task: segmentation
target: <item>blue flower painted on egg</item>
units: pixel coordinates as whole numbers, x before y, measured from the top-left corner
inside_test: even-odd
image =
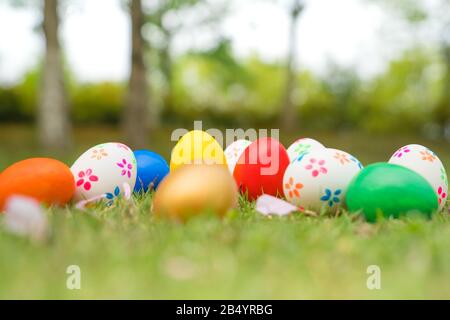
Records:
[[[338,197],[342,194],[342,190],[341,189],[337,189],[333,192],[332,190],[327,188],[326,190],[325,188],[325,196],[324,194],[321,198],[321,201],[326,202],[328,202],[328,204],[331,208],[334,204],[336,204],[340,203],[340,198]]]
[[[120,195],[120,189],[117,185],[112,193],[106,193],[106,199],[108,199],[107,205],[109,206],[113,204],[115,199]]]

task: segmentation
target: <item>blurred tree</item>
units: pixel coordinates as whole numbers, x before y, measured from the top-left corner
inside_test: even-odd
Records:
[[[365,120],[360,122],[368,131],[383,132],[424,132],[426,126],[432,119],[432,112],[441,97],[441,79],[436,76],[436,58],[427,50],[421,47],[405,51],[401,57],[390,62],[387,71],[374,79],[368,84],[369,90],[359,95],[364,95],[359,118]]]
[[[38,105],[37,124],[39,141],[42,147],[49,149],[66,149],[70,147],[72,143],[71,126],[69,116],[69,105],[67,101],[62,58],[59,36],[59,29],[60,25],[59,16],[59,0],[45,0],[30,4],[25,0],[8,0],[12,5],[17,6],[33,5],[38,7],[42,13],[43,19],[41,27],[44,35],[45,43],[45,50],[43,67],[40,82],[40,90],[38,96]]]
[[[131,16],[133,33],[132,40],[132,65],[129,84],[129,89],[126,101],[127,106],[122,117],[123,128],[131,143],[141,145],[148,130],[156,127],[159,123],[159,105],[163,105],[168,113],[171,113],[172,102],[173,98],[172,90],[173,78],[172,44],[176,35],[182,32],[188,32],[189,28],[207,25],[211,26],[225,13],[217,1],[212,5],[209,0],[122,0],[122,3]],[[148,55],[151,66],[151,74],[146,73],[144,56],[148,53],[145,49],[146,43],[151,48]],[[191,9],[196,12],[190,19],[186,19]],[[150,91],[154,93],[151,97],[151,107],[143,106],[150,103]],[[146,74],[149,80],[143,78]]]
[[[124,108],[123,121],[122,125],[125,133],[127,142],[131,144],[133,148],[144,148],[147,142],[149,127],[148,109],[149,97],[147,78],[147,70],[144,57],[145,42],[142,35],[142,30],[144,23],[144,14],[142,8],[142,4],[141,0],[131,0],[129,9],[131,21],[131,39],[132,43],[131,62],[131,71],[129,81],[128,91],[126,97],[126,107]]]
[[[355,95],[361,90],[360,86],[361,82],[357,74],[353,68],[343,67],[331,61],[327,65],[327,71],[323,81],[325,91],[329,92],[334,97],[335,119],[335,124],[338,129],[347,129],[354,125],[352,122],[352,105],[355,101]]]
[[[20,104],[19,99],[14,89],[15,88],[0,88],[0,122],[14,121],[18,121],[23,120],[22,114],[20,112]]]
[[[450,140],[450,1],[446,0],[427,1],[423,0],[418,0],[376,1],[370,0],[388,8],[401,17],[407,22],[416,27],[415,34],[419,33],[419,31],[423,31],[427,40],[437,41],[437,47],[444,65],[443,70],[444,72],[441,98],[435,109],[434,121],[438,126],[440,130],[440,134],[445,136]]]
[[[287,130],[293,130],[297,125],[297,119],[298,121],[297,113],[295,109],[294,97],[296,89],[296,63],[295,59],[297,51],[297,28],[300,15],[303,10],[304,6],[303,0],[293,0],[290,10],[289,48],[286,69],[286,81],[282,103],[281,112],[281,121],[280,125]]]
[[[284,86],[283,80],[284,68],[281,64],[269,64],[254,56],[244,61],[237,60],[231,53],[230,43],[226,40],[222,40],[216,47],[206,51],[189,53],[177,59],[174,65],[173,86],[174,90],[173,113],[184,119],[198,118],[216,120],[220,124],[225,124],[225,121],[229,121],[230,125],[251,126],[261,125],[266,126],[272,125],[279,113],[279,103]]]
[[[166,109],[166,115],[181,114],[190,118],[199,116],[199,112],[205,113],[202,118],[210,117],[213,118],[233,118],[235,123],[242,119],[244,111],[242,107],[243,99],[247,92],[247,88],[250,80],[249,70],[232,55],[231,42],[227,39],[221,39],[216,46],[208,50],[192,51],[183,56],[175,62],[173,69],[173,105],[170,111]]]
[[[216,28],[221,19],[226,14],[226,2],[218,1],[213,2],[208,0],[158,0],[145,2],[146,6],[145,14],[148,31],[146,34],[146,38],[150,44],[155,59],[157,59],[158,70],[162,77],[164,84],[162,92],[164,106],[168,109],[172,108],[173,92],[173,68],[172,47],[174,39],[179,33],[193,31],[201,27],[206,27],[212,29]],[[216,37],[220,40],[220,34],[216,33]],[[153,120],[157,123],[157,118]]]
[[[43,28],[45,39],[45,45],[46,49],[45,53],[42,80],[42,89],[39,98],[38,126],[40,143],[47,148],[68,148],[71,144],[71,128],[69,118],[69,109],[66,96],[63,68],[60,44],[58,37],[59,27],[58,0],[44,0],[43,13]]]
[[[442,98],[437,106],[435,114],[435,120],[440,128],[443,135],[450,141],[450,17],[449,20],[445,27],[444,31],[441,37],[441,49],[443,60],[445,64],[444,71],[444,81]],[[450,3],[447,9],[450,13]]]

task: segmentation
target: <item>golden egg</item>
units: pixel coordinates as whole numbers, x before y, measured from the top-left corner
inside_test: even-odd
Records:
[[[170,168],[171,172],[183,165],[188,164],[221,164],[226,166],[226,158],[222,148],[215,138],[206,132],[199,130],[194,130],[185,134],[178,142],[173,149],[171,155]]]
[[[236,183],[225,165],[206,165],[200,164],[198,165],[184,165],[175,171],[171,172],[161,183],[154,196],[153,203],[153,212],[158,216],[167,217],[174,220],[181,221],[185,221],[191,217],[195,216],[208,212],[213,212],[222,218],[226,214],[228,210],[236,206],[238,194]]]

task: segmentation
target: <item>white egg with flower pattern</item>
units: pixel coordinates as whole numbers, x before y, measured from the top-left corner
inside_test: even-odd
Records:
[[[112,195],[116,197],[124,193],[124,185],[128,184],[131,189],[133,189],[136,181],[137,172],[135,156],[129,147],[121,143],[105,143],[93,147],[88,150],[79,157],[72,166],[71,170],[75,178],[76,188],[75,194],[73,200],[77,202],[79,201],[92,199],[104,195]],[[107,200],[112,200],[110,196]]]
[[[319,211],[323,209],[332,210],[336,210],[344,201],[348,186],[353,177],[358,174],[363,167],[359,160],[344,151],[328,148],[314,150],[305,155],[299,160],[294,160],[288,167],[284,175],[283,184],[284,195],[289,202],[297,206],[312,210]]]
[[[411,144],[402,147],[395,152],[390,159],[388,163],[401,165],[414,171],[426,179],[435,191],[438,198],[439,210],[442,210],[445,205],[448,195],[448,181],[445,169],[442,163],[435,153],[429,149],[421,145],[415,144]]]
[[[319,142],[313,139],[309,138],[302,138],[297,140],[292,144],[291,144],[287,150],[290,161],[292,162],[295,160],[301,159],[302,157],[311,152],[318,149],[325,149],[325,146]]]
[[[231,174],[233,174],[235,166],[236,166],[237,162],[242,154],[245,150],[251,143],[250,141],[242,139],[235,141],[228,146],[225,151],[225,155],[228,167],[229,170]]]

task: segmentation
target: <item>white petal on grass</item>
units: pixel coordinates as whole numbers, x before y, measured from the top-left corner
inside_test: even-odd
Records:
[[[86,209],[88,205],[99,201],[103,199],[106,199],[106,195],[104,194],[98,196],[90,198],[86,200],[82,200],[76,203],[75,206],[77,209],[82,211],[86,210]]]
[[[293,212],[299,211],[299,208],[281,199],[268,195],[264,194],[259,197],[256,202],[256,210],[260,213],[264,215],[273,215],[284,216],[289,214]]]
[[[28,237],[36,241],[44,241],[48,235],[48,220],[43,210],[37,201],[31,198],[23,196],[12,196],[7,201],[5,209],[4,225],[6,230],[14,234],[21,236]]]

